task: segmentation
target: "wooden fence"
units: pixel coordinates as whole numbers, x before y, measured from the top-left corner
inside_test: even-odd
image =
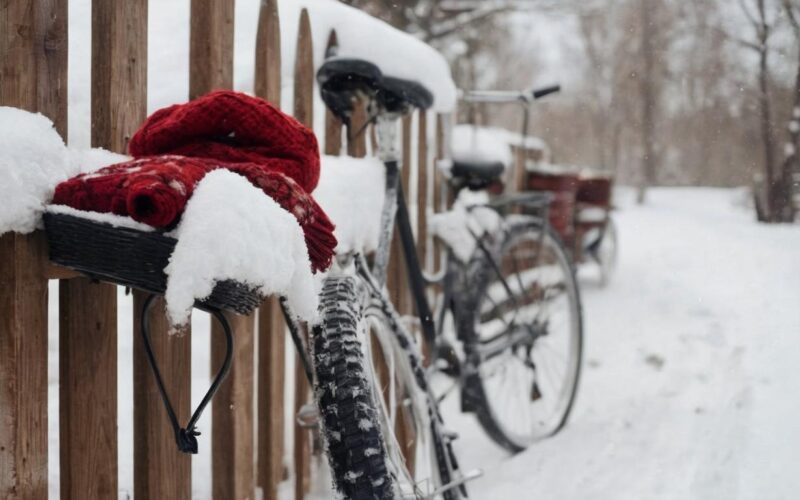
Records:
[[[96,283],[50,264],[42,232],[27,235],[9,234],[0,237],[0,498],[48,499],[48,299],[48,279],[59,279],[60,498],[64,499],[118,498],[117,334],[117,294],[115,285]],[[294,377],[294,408],[300,408],[311,396],[301,370],[287,378],[285,327],[275,299],[268,299],[252,317],[228,315],[235,329],[235,359],[228,378],[214,399],[211,439],[213,499],[253,499],[258,486],[266,499],[277,499],[277,486],[293,470],[296,498],[302,498],[311,484],[312,433],[294,425],[294,458],[286,457],[287,437],[284,428],[286,381]],[[129,139],[146,116],[147,46],[147,0],[108,0],[92,2],[91,145],[125,153]],[[0,5],[0,104],[40,112],[52,119],[63,138],[67,132],[67,0],[10,0]],[[134,497],[139,498],[189,499],[191,495],[191,459],[178,452],[139,337],[133,339],[134,415]],[[427,235],[427,221],[433,206],[443,205],[442,177],[433,169],[433,157],[444,157],[445,117],[419,112],[402,123],[403,156],[415,166],[403,170],[402,180],[407,193],[415,177],[418,196],[412,197],[420,256],[432,266],[439,266],[439,251]],[[191,0],[190,98],[215,89],[232,87],[234,0]],[[180,421],[187,421],[190,412],[191,334],[169,335],[163,308],[154,307],[151,319],[153,349]],[[280,23],[276,0],[263,0],[258,25],[254,88],[257,95],[279,104],[281,89]],[[312,40],[309,15],[304,9],[299,20],[287,19],[283,22],[299,22],[295,70],[293,115],[313,128],[314,84],[313,44],[336,44],[335,32],[326,40]],[[338,155],[344,146],[351,156],[366,156],[368,148],[366,136],[343,140],[342,126],[328,113],[322,138],[325,154]],[[411,313],[412,307],[396,245],[388,284],[403,313]],[[218,367],[225,350],[212,333],[212,367]],[[138,332],[138,319],[145,295],[134,291],[134,332]],[[354,130],[367,118],[363,105],[359,104]],[[437,141],[430,145],[428,129],[435,128]]]

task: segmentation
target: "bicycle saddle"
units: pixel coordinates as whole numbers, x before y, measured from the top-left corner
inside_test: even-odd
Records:
[[[503,162],[492,162],[472,160],[467,161],[461,160],[454,160],[451,170],[451,174],[455,180],[471,189],[482,189],[500,179],[505,169]]]
[[[422,85],[416,82],[384,75],[375,64],[361,59],[334,57],[326,60],[317,72],[317,80],[320,86],[322,99],[334,115],[348,124],[353,108],[353,98],[360,93],[375,99],[384,110],[393,113],[405,113],[412,108],[429,109],[433,103],[433,95]]]

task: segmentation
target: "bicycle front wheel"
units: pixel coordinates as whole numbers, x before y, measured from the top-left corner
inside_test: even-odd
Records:
[[[495,442],[513,452],[521,451],[537,440],[553,435],[565,425],[577,393],[582,351],[582,314],[578,288],[570,258],[559,238],[548,228],[531,219],[510,224],[490,251],[477,257],[471,264],[472,293],[462,308],[460,328],[465,335],[467,356],[475,369],[467,371],[464,382],[464,397],[468,407],[472,406],[481,424]]]
[[[313,331],[313,356],[316,379],[315,390],[335,488],[344,499],[431,499],[456,500],[460,498],[461,488],[442,488],[451,481],[455,466],[448,442],[443,441],[437,407],[426,390],[426,380],[413,339],[391,324],[397,319],[373,302],[357,277],[326,278],[321,297],[321,322]]]

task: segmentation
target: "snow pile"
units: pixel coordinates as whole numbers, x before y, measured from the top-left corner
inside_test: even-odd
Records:
[[[0,235],[9,232],[30,233],[41,226],[41,216],[46,204],[52,197],[56,185],[76,173],[68,159],[66,146],[49,119],[40,114],[9,107],[0,107],[0,198],[3,202],[3,209],[0,213]]]
[[[309,321],[315,317],[317,308],[317,294],[312,276],[310,263],[301,227],[293,216],[240,175],[221,169],[210,173],[198,184],[174,233],[178,241],[165,272],[168,278],[166,295],[167,311],[173,325],[185,324],[189,319],[191,309],[196,299],[202,299],[210,295],[217,281],[232,280],[258,288],[262,295],[285,295],[292,312]]]
[[[131,160],[130,156],[114,153],[101,148],[93,148],[89,149],[81,148],[68,148],[68,159],[75,174],[93,172],[103,167],[114,164],[125,162]]]
[[[137,221],[129,217],[118,215],[111,213],[104,213],[91,211],[79,210],[69,206],[52,204],[46,207],[46,212],[54,214],[60,214],[78,217],[96,222],[110,225],[117,228],[125,228],[145,232],[152,232],[156,230],[155,228],[146,224]]]
[[[385,75],[419,82],[434,95],[434,111],[445,113],[455,109],[457,92],[447,60],[432,47],[415,37],[392,27],[387,23],[371,16],[360,10],[332,0],[280,0],[279,5],[283,49],[282,74],[291,77],[294,72],[297,24],[302,8],[307,8],[310,16],[314,46],[315,69],[319,67],[324,59],[327,41],[331,30],[336,29],[339,45],[337,56],[362,59],[376,64]]]
[[[129,157],[112,153],[102,149],[86,149],[72,150],[68,149],[48,118],[40,114],[10,107],[0,107],[0,197],[5,205],[0,213],[0,235],[8,232],[29,233],[41,227],[41,216],[52,197],[55,187],[61,182],[82,172],[91,172],[110,164],[126,161]]]
[[[452,155],[456,161],[498,162],[504,164],[508,168],[513,162],[512,154],[509,141],[508,133],[503,129],[479,127],[467,124],[454,126],[452,136]]]
[[[489,201],[488,193],[484,191],[471,191],[466,189],[461,191],[451,210],[433,215],[430,221],[430,229],[432,234],[442,239],[453,251],[456,258],[463,262],[469,261],[477,246],[475,236],[479,237],[497,230],[502,222],[500,215],[494,210],[485,206]]]
[[[314,197],[335,225],[335,234],[338,241],[337,254],[345,254],[349,252],[368,252],[377,249],[379,237],[381,213],[383,208],[385,193],[385,168],[379,160],[374,158],[362,158],[323,156],[320,182],[314,193]]]

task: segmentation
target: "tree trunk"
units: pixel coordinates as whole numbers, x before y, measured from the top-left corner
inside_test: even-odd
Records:
[[[793,221],[798,210],[793,198],[794,184],[793,175],[800,175],[800,57],[800,52],[798,57],[794,87],[793,98],[793,106],[790,121],[788,126],[789,144],[791,147],[787,154],[781,170],[782,183],[784,187],[784,193],[787,202],[783,220],[787,222]],[[797,42],[800,43],[800,25],[796,29],[796,34]]]
[[[656,171],[655,144],[655,92],[654,85],[655,47],[653,41],[654,24],[651,19],[653,3],[651,0],[641,0],[641,53],[643,69],[640,77],[641,107],[641,128],[642,152],[641,179],[637,199],[640,204],[645,202],[646,188],[654,184]]]

